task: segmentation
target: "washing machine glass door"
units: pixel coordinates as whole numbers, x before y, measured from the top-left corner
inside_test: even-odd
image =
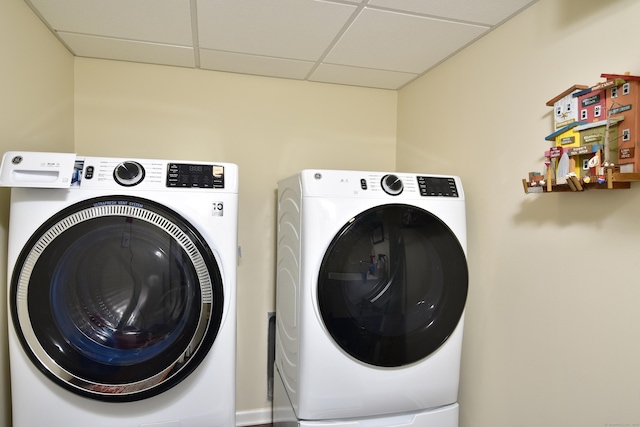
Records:
[[[468,272],[465,254],[457,238],[448,226],[428,211],[408,205],[394,204],[372,208],[353,218],[344,225],[328,247],[319,272],[317,292],[319,309],[326,328],[339,347],[354,358],[375,366],[394,367],[410,364],[429,356],[445,342],[458,325],[464,309],[468,288]]]
[[[25,350],[35,365],[55,382],[76,393],[99,400],[122,401],[138,400],[161,393],[184,379],[203,359],[214,341],[221,322],[223,306],[223,287],[219,267],[209,246],[195,228],[174,211],[148,200],[121,196],[94,199],[78,203],[59,213],[37,230],[21,253],[13,274],[10,293],[13,322]]]

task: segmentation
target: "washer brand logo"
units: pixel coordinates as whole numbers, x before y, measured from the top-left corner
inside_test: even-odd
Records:
[[[212,205],[212,216],[223,216],[224,212],[224,203],[222,202],[213,202]]]

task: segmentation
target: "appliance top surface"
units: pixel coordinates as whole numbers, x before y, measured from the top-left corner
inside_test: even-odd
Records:
[[[464,193],[460,178],[452,175],[445,175],[393,172],[353,171],[329,170],[304,170],[299,173],[303,197],[339,197],[362,198],[380,198],[389,200],[398,199],[398,201],[409,199],[428,199],[452,200],[460,201],[464,200]]]
[[[80,156],[70,153],[9,152],[4,155],[0,171],[0,185],[11,187],[50,188],[135,190],[140,191],[211,191],[229,193],[238,193],[238,166],[231,163],[198,161],[120,158]]]

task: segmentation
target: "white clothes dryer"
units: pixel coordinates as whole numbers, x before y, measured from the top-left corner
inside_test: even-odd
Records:
[[[378,417],[378,425],[399,425],[397,417],[408,416],[401,425],[456,427],[458,418],[457,399],[464,314],[468,288],[465,199],[460,178],[453,176],[351,171],[305,170],[278,183],[278,211],[276,329],[276,367],[279,375],[274,392],[274,419],[277,425],[359,425],[364,420]]]
[[[61,153],[6,152],[0,170],[0,185],[12,187],[8,253],[8,305],[13,427],[28,427],[46,425],[73,427],[227,427],[235,425],[236,281],[237,256],[238,166],[228,163],[87,157]]]

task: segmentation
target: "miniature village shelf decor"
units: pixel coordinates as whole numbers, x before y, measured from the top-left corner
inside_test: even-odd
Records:
[[[578,192],[593,189],[629,189],[632,182],[640,181],[640,78],[627,73],[622,75],[614,74],[601,74],[605,80],[593,86],[574,85],[545,104],[554,108],[554,121],[555,131],[544,139],[553,144],[545,153],[545,169],[541,172],[530,172],[528,178],[522,180],[525,193],[540,193],[569,191]]]

